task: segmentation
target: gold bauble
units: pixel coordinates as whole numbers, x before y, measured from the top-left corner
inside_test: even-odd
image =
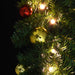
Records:
[[[41,42],[45,42],[45,41],[47,34],[47,30],[45,28],[41,27],[37,27],[30,37],[31,44],[32,43]]]
[[[18,75],[23,72],[25,71],[25,68],[24,70],[23,65],[20,65],[18,64],[15,69],[16,74]]]

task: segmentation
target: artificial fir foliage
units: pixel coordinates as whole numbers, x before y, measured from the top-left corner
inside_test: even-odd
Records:
[[[33,11],[32,15],[27,16],[20,19],[15,23],[14,27],[15,31],[13,33],[11,37],[11,40],[15,47],[19,49],[19,51],[17,55],[18,63],[16,63],[17,67],[16,65],[15,71],[17,75],[75,75],[75,25],[74,27],[75,23],[75,0],[22,0],[19,2],[17,2],[17,6],[19,9],[23,6],[26,5],[30,6],[33,10]],[[29,14],[29,11],[23,11]],[[21,14],[23,14],[22,12]]]

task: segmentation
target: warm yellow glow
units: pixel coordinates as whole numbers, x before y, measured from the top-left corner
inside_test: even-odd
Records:
[[[51,53],[57,54],[56,53],[58,52],[54,49],[51,49]]]
[[[75,7],[73,10],[75,11]]]
[[[38,7],[42,10],[44,10],[46,6],[45,4],[40,4],[40,7]]]
[[[56,62],[51,63],[53,64],[47,63],[46,66],[43,67],[42,72],[46,73],[44,74],[46,75],[50,75],[56,71],[60,70],[59,69],[57,65],[59,64]]]
[[[16,74],[18,75],[26,70],[23,68],[23,65],[17,65],[15,69]]]
[[[55,67],[49,67],[49,72],[53,72],[58,68]]]
[[[51,19],[50,22],[52,24],[56,24],[56,20],[55,19]]]
[[[49,72],[53,72],[53,70],[54,72],[53,67],[49,67]]]

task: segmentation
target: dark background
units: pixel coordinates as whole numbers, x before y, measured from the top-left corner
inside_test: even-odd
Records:
[[[3,5],[4,12],[3,15],[4,13],[4,18],[5,24],[3,24],[7,26],[6,27],[8,30],[8,34],[7,32],[8,36],[8,42],[7,40],[8,44],[8,47],[7,45],[8,49],[8,67],[7,65],[8,69],[8,74],[6,75],[16,75],[15,70],[15,66],[18,64],[16,56],[17,55],[17,51],[13,44],[12,43],[10,38],[12,35],[14,31],[13,25],[14,26],[16,21],[17,21],[19,16],[18,11],[17,4],[17,0],[9,0],[5,2],[3,2],[4,7]],[[20,0],[18,0],[18,1],[19,1]],[[4,5],[4,3],[5,3],[5,4]],[[7,23],[7,24],[6,25],[6,23]]]

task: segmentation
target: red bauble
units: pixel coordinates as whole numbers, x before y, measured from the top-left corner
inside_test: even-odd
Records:
[[[32,9],[30,6],[26,5],[24,5],[24,6],[20,8],[19,12],[20,16],[24,17],[32,15],[33,10]]]

